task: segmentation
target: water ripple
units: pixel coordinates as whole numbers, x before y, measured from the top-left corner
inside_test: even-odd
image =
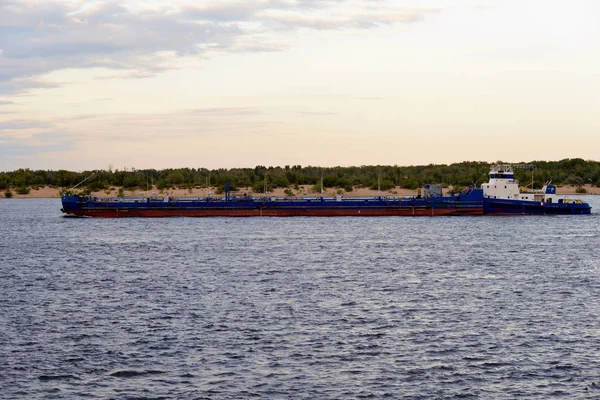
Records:
[[[1,200],[0,205],[0,363],[0,398],[307,398],[501,399],[600,398],[600,263],[596,255],[600,228],[600,216],[433,218],[350,218],[150,219],[106,220],[61,218],[57,200]],[[600,209],[600,199],[589,198],[595,210]]]

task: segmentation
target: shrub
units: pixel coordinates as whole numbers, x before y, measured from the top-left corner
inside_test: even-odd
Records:
[[[284,193],[288,196],[294,196],[294,192],[288,188],[287,187],[284,191]]]
[[[311,191],[315,193],[321,193],[323,188],[320,182],[317,182],[316,184],[312,186]]]
[[[166,181],[162,180],[160,180],[157,184],[157,190],[158,188],[161,192],[162,191],[167,188],[167,184]]]
[[[394,183],[392,181],[388,180],[383,180],[378,183],[377,181],[373,181],[373,182],[370,187],[370,189],[374,190],[378,190],[379,189],[384,191],[389,190],[395,187]]]
[[[93,191],[99,191],[105,189],[106,186],[104,182],[100,181],[93,181],[95,182],[91,182],[88,186],[87,184],[87,188],[91,189]]]
[[[7,198],[12,198],[13,196],[13,194],[9,188],[7,188],[4,193],[4,196]]]
[[[28,187],[24,186],[21,186],[16,189],[16,192],[21,195],[26,195],[30,193],[30,189]]]
[[[258,193],[264,193],[264,181],[257,181],[252,187],[253,192]],[[267,183],[267,192],[268,192],[272,191],[273,187],[273,185],[268,182]]]
[[[413,180],[407,180],[402,183],[402,186],[404,189],[408,189],[413,190],[419,188],[419,185],[417,181]]]
[[[578,186],[583,184],[584,182],[582,178],[578,176],[577,176],[572,175],[567,178],[567,182],[572,185],[576,185]]]
[[[119,188],[118,192],[117,197],[125,197],[124,190],[123,188]]]
[[[290,183],[288,179],[284,176],[274,176],[276,177],[272,177],[272,179],[274,187],[287,187]]]
[[[183,175],[182,171],[176,170],[177,171],[173,171],[168,175],[167,179],[171,184],[175,184],[176,185],[184,183],[185,178]]]
[[[587,193],[587,190],[583,187],[577,187],[576,189],[576,193]]]

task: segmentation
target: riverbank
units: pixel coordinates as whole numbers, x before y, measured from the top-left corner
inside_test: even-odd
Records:
[[[187,196],[194,197],[203,197],[211,195],[216,195],[217,187],[203,188],[169,188],[161,191],[154,187],[148,190],[124,190],[124,196],[147,196],[152,195],[157,196],[167,194],[179,197]],[[324,195],[329,196],[333,196],[337,194],[342,194],[346,196],[375,196],[379,195],[386,196],[413,196],[417,194],[417,190],[405,189],[400,187],[396,187],[390,190],[380,192],[368,188],[356,187],[351,192],[347,192],[342,189],[330,188],[326,188]],[[14,198],[60,198],[59,187],[42,186],[44,187],[32,187],[28,194],[18,194],[15,187],[11,189]],[[292,187],[286,189],[282,188],[274,189],[268,194],[272,196],[314,196],[319,194],[312,191],[312,186],[308,185],[303,185],[296,190]],[[581,186],[587,193],[577,193],[577,186],[568,185],[556,187],[558,195],[578,195],[587,194],[600,195],[600,187],[589,185]],[[92,195],[100,197],[113,197],[117,196],[121,188],[117,187],[111,187],[110,189],[92,192]],[[255,196],[262,196],[262,193],[253,192],[251,188],[241,188],[236,192],[251,194]],[[445,193],[449,193],[452,187],[443,189]],[[4,191],[0,191],[0,198],[4,198]]]

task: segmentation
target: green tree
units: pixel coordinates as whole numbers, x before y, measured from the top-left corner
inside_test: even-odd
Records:
[[[313,185],[311,189],[311,191],[315,193],[319,193],[319,194],[323,192],[323,187],[320,181],[319,181]]]
[[[572,175],[567,178],[567,182],[572,185],[580,186],[583,185],[584,181],[580,176]]]
[[[168,186],[167,182],[165,180],[161,179],[157,184],[157,188],[160,190],[163,190],[167,188]]]
[[[95,180],[87,186],[90,190],[95,191],[103,190],[106,186],[106,184],[102,181]]]
[[[122,186],[129,188],[146,186],[146,179],[154,184],[159,183],[159,189],[175,186],[205,185],[209,173],[211,186],[220,186],[229,178],[234,186],[243,187],[250,186],[261,193],[265,176],[268,176],[269,186],[285,188],[292,183],[298,191],[301,185],[316,185],[320,193],[319,183],[322,175],[325,187],[343,188],[347,193],[352,186],[376,188],[378,176],[382,182],[381,189],[386,190],[391,184],[414,189],[425,183],[441,183],[445,185],[466,186],[476,183],[486,182],[490,167],[490,163],[469,161],[445,165],[435,165],[389,166],[381,165],[321,168],[317,166],[304,166],[296,165],[280,167],[258,165],[252,168],[219,169],[215,170],[186,168],[158,170],[115,169],[111,167],[106,170],[75,172],[63,170],[53,171],[19,169],[14,171],[0,172],[0,191],[12,187],[19,187],[35,185],[47,185],[57,187],[73,187],[94,172],[96,176],[85,184],[94,191],[111,186]],[[540,161],[522,162],[535,165],[534,176],[536,188],[550,179],[558,185],[569,183],[580,185],[587,183],[595,183],[600,186],[600,162],[580,159],[564,159],[559,161]],[[531,182],[532,173],[531,169],[515,169],[515,178],[525,184]]]
[[[406,189],[414,190],[420,187],[419,183],[416,180],[412,179],[408,179],[408,180],[403,181],[401,186]]]
[[[252,190],[257,193],[264,193],[265,186],[264,184],[264,180],[262,181],[258,181],[252,186]],[[267,192],[268,192],[272,191],[273,187],[273,185],[267,181]]]
[[[381,190],[386,191],[391,189],[395,187],[394,183],[390,180],[384,179],[386,180],[383,180],[378,183],[376,180],[371,184],[370,189],[374,190],[378,190],[378,188]]]

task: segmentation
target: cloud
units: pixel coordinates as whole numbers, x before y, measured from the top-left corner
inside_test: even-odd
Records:
[[[2,155],[7,158],[36,156],[44,154],[67,151],[74,149],[81,140],[85,140],[85,135],[79,132],[65,130],[61,130],[56,126],[67,122],[63,119],[56,119],[47,121],[24,119],[10,119],[12,120],[0,121],[0,146]],[[68,120],[75,120],[78,118],[71,118]]]
[[[477,3],[470,5],[470,8],[475,9],[481,9],[483,10],[488,9],[492,9],[497,7],[497,4]]]
[[[307,29],[320,30],[367,29],[386,24],[416,22],[426,15],[440,10],[434,8],[410,7],[400,8],[391,6],[385,1],[363,3],[350,0],[312,0],[304,1],[272,0],[225,3],[221,1],[208,1],[199,6],[192,2],[178,6],[140,2],[48,0],[43,2],[28,0],[4,0],[0,5],[0,70],[1,94],[9,94],[47,85],[36,78],[44,73],[59,69],[100,67],[131,70],[140,77],[149,76],[173,67],[172,58],[183,56],[206,57],[209,51],[243,52],[279,51],[288,47],[279,33]]]
[[[22,68],[20,68],[15,64],[13,71],[10,71],[9,64],[11,60],[5,63],[4,60],[0,59],[0,95],[14,95],[12,94],[23,92],[31,88],[48,88],[57,87],[59,84],[44,82],[35,76],[31,77],[21,75],[26,74],[31,75],[36,74],[40,74],[64,67],[55,62],[55,67],[47,70],[41,68],[35,65],[25,65],[32,61],[27,59]]]
[[[60,132],[50,131],[45,131],[24,136],[19,136],[13,135],[0,131],[0,143],[3,155],[8,157],[13,156],[31,156],[45,153],[58,152],[70,150],[75,147],[75,140],[71,135]]]
[[[339,113],[333,112],[326,112],[308,111],[302,111],[298,113],[303,116],[328,116],[339,115]]]
[[[46,128],[51,126],[47,123],[34,120],[26,120],[18,119],[16,120],[0,121],[0,135],[6,131],[11,131],[24,129],[41,128]]]
[[[203,116],[229,116],[252,115],[258,115],[261,113],[255,110],[249,108],[241,107],[216,107],[214,108],[209,108],[195,109],[187,111],[182,111],[178,114],[188,115]]]
[[[116,143],[135,143],[135,147],[142,143],[155,143],[162,140],[185,140],[203,138],[211,141],[216,133],[221,137],[231,137],[264,135],[264,132],[278,122],[272,120],[256,119],[264,115],[256,109],[241,107],[217,107],[185,110],[162,114],[135,114],[131,113],[95,115],[83,114],[45,120],[21,119],[11,119],[0,122],[0,145],[3,154],[24,156],[75,148],[83,145],[88,147],[91,143],[109,148]],[[127,136],[121,133],[128,132]]]
[[[48,142],[32,144],[31,142],[17,139],[4,140],[0,139],[0,143],[3,149],[3,154],[8,157],[13,156],[30,156],[55,152],[61,152],[70,150],[74,148],[74,144],[70,141],[54,142]]]

